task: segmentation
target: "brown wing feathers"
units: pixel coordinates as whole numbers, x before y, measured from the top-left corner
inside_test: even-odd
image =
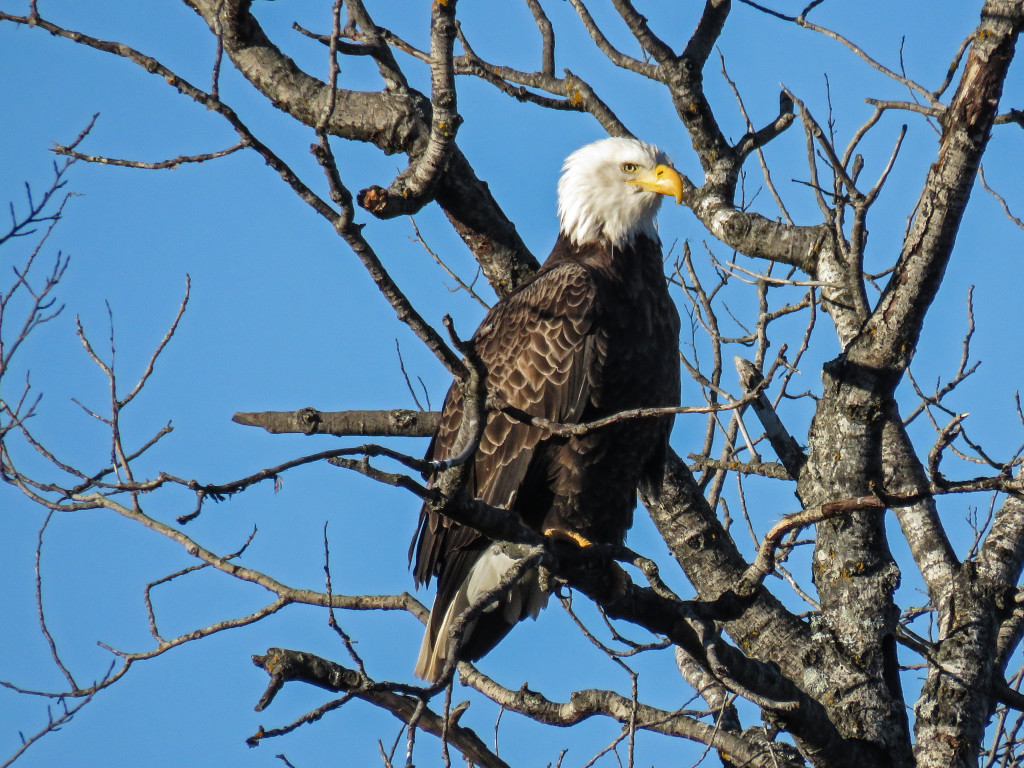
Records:
[[[590,336],[594,291],[590,273],[579,265],[565,264],[539,272],[535,279],[492,309],[473,339],[486,370],[488,389],[523,412],[555,421],[575,421],[588,401],[589,383],[588,371],[593,345]],[[524,488],[536,491],[529,494],[534,507],[543,505],[549,462],[538,456],[538,446],[544,446],[545,432],[500,412],[490,412],[475,456],[470,492],[484,503],[519,510],[527,523],[538,527],[545,514],[543,509],[520,509],[519,497]],[[491,542],[473,530],[447,520],[424,508],[416,538],[414,575],[419,584],[437,575],[438,590],[416,672],[431,680],[439,673],[445,633],[449,605],[466,603],[467,583]],[[536,611],[542,598],[536,586],[510,594],[508,610],[484,613],[466,639],[460,655],[473,660],[488,651],[521,618]],[[453,449],[462,415],[462,402],[457,388],[453,387],[446,398],[441,424],[429,454],[432,459],[445,459]]]
[[[496,306],[484,320],[473,340],[487,371],[488,389],[526,413],[555,421],[574,421],[586,400],[589,316],[593,301],[592,285],[585,269],[571,264],[539,273],[536,279]],[[537,446],[546,433],[502,413],[492,412],[484,429],[471,480],[473,496],[495,506],[512,507]],[[461,580],[466,574],[445,565],[453,552],[471,547],[483,538],[474,531],[442,518],[424,508],[415,545],[415,577],[418,583],[427,583],[432,575],[442,574]],[[428,456],[431,460],[450,457],[462,417],[462,403],[457,387],[450,389],[442,413],[442,421]]]

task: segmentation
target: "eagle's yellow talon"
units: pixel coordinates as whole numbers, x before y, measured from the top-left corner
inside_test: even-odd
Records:
[[[594,543],[583,536],[573,531],[555,528],[548,528],[543,531],[544,537],[558,538],[575,542],[580,548],[584,548],[594,546]]]

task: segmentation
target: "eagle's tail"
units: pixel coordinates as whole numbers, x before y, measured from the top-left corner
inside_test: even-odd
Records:
[[[435,600],[424,636],[414,673],[428,682],[436,682],[441,675],[449,655],[450,631],[460,616],[482,597],[495,589],[516,561],[502,552],[498,546],[492,545],[481,553],[451,600],[446,606]],[[466,626],[458,653],[459,659],[476,660],[493,648],[518,622],[529,616],[535,619],[548,600],[548,593],[540,588],[536,569],[531,569],[514,585],[504,597],[492,601],[479,616]]]

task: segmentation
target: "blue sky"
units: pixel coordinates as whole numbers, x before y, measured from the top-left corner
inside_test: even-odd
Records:
[[[176,430],[139,463],[141,476],[162,471],[218,483],[305,453],[357,441],[268,435],[230,423],[234,411],[414,407],[399,370],[396,339],[411,376],[421,378],[436,408],[449,384],[443,369],[397,319],[342,241],[251,152],[169,172],[77,164],[68,177],[75,196],[43,253],[72,255],[60,292],[65,314],[33,334],[1,396],[9,398],[27,371],[43,399],[33,430],[63,461],[95,469],[109,456],[109,437],[71,398],[101,410],[108,399],[104,381],[74,335],[76,315],[100,350],[108,347],[110,305],[122,391],[133,385],[169,324],[191,275],[190,307],[147,388],[124,416],[128,442],[139,444],[170,421]],[[281,751],[297,766],[379,764],[376,738],[390,744],[398,729],[392,718],[358,702],[288,737],[251,750],[243,742],[259,725],[280,726],[326,699],[322,691],[290,684],[266,713],[251,711],[267,680],[248,658],[270,646],[301,648],[342,660],[345,654],[320,611],[293,607],[258,625],[181,647],[134,669],[60,730],[31,748],[17,765],[278,765]],[[133,64],[27,28],[0,22],[0,190],[21,211],[26,181],[41,193],[50,179],[51,142],[67,143],[99,112],[84,152],[150,161],[226,148],[237,140],[225,123]],[[327,466],[288,473],[279,492],[266,485],[206,510],[187,532],[214,551],[232,551],[257,527],[248,563],[291,585],[322,588],[322,525],[329,522],[335,591],[383,593],[411,589],[405,555],[418,506],[412,497]],[[151,648],[142,598],[143,585],[191,563],[180,547],[111,514],[92,512],[56,517],[46,532],[42,558],[46,615],[66,663],[81,684],[101,676],[112,659],[96,641],[131,651]],[[976,284],[974,357],[985,361],[953,406],[972,413],[971,429],[1000,457],[1022,442],[1011,399],[1022,373],[1019,355],[1008,351],[1024,319],[1017,280],[1022,235],[979,186],[913,368],[923,383],[947,376],[959,357],[968,285]],[[556,236],[554,184],[564,155],[603,134],[593,118],[521,105],[478,81],[459,79],[460,146],[535,254],[543,258]],[[826,120],[826,73],[840,146],[871,112],[863,97],[906,99],[908,94],[834,42],[737,5],[719,47],[756,123],[772,120],[783,83]],[[976,17],[975,2],[910,0],[903,2],[825,3],[812,18],[842,32],[889,66],[898,69],[900,44],[908,74],[934,88]],[[59,689],[63,683],[38,628],[33,592],[33,557],[42,514],[11,489],[0,486],[0,678],[30,688]],[[60,25],[129,44],[207,88],[215,49],[204,23],[182,3],[47,0],[40,12]],[[589,80],[637,135],[666,149],[681,171],[700,181],[700,168],[668,98],[655,86],[613,69],[594,52],[569,3],[548,3],[558,36],[558,64]],[[613,686],[628,692],[628,678],[579,638],[562,610],[554,607],[487,658],[481,668],[514,688],[527,679],[555,699],[577,687]],[[868,270],[891,264],[937,140],[920,116],[892,114],[865,143],[866,179],[878,176],[903,121],[911,128],[889,184],[873,214]],[[367,237],[429,322],[450,312],[463,336],[471,334],[483,310],[449,283],[416,242],[409,221],[380,222],[360,213]],[[263,591],[205,571],[154,591],[160,625],[168,636],[255,609],[269,600]],[[526,5],[480,0],[460,4],[464,28],[478,53],[492,61],[533,70],[540,56]],[[616,735],[614,724],[593,721],[572,734],[526,723],[509,713],[502,720],[502,755],[516,765],[544,765],[569,748],[565,765],[581,766]],[[313,133],[275,111],[226,65],[221,92],[255,132],[323,194],[327,191],[308,149]],[[346,614],[340,618],[380,678],[409,678],[422,629],[406,615]],[[295,20],[316,31],[329,29],[329,2],[254,2],[261,23],[309,73],[326,71],[325,50],[287,28]],[[807,179],[803,133],[796,126],[766,150],[777,184],[799,224],[819,221],[812,193],[790,179]],[[45,703],[0,690],[0,760],[45,723]],[[997,128],[986,164],[987,180],[1021,211],[1018,129]],[[354,190],[393,179],[405,159],[336,142],[344,180]],[[659,707],[678,708],[688,696],[666,655],[645,663],[640,695]],[[472,259],[434,206],[415,217],[430,246],[469,279]],[[699,4],[641,3],[654,29],[679,49],[695,24]],[[665,206],[660,225],[666,245],[688,240],[703,265],[707,235],[686,210]],[[733,139],[745,130],[715,56],[705,72],[709,99]],[[377,21],[424,45],[427,4],[396,1]],[[637,764],[693,763],[701,748],[644,735]],[[752,504],[760,532],[796,505],[790,491],[763,481]],[[819,389],[818,365],[836,354],[834,334],[823,316],[797,391]],[[147,500],[149,513],[167,521],[192,508],[191,494],[170,490]],[[345,60],[340,83],[352,89],[380,87],[370,64]],[[673,443],[682,455],[699,447],[703,418],[679,418]],[[630,546],[663,560],[666,553],[641,513]],[[496,710],[477,701],[463,719],[490,741]],[[594,12],[618,46],[636,51],[603,5]],[[797,403],[784,413],[799,436],[806,434],[807,406]],[[422,736],[417,764],[441,764],[435,741]],[[1007,85],[1006,105],[1021,107],[1022,80],[1018,66]],[[952,522],[987,499],[945,501]],[[0,255],[5,271],[33,244],[23,241]],[[768,217],[778,214],[764,190],[753,205]],[[904,595],[917,587],[912,563],[904,561]],[[753,162],[745,185],[751,195],[763,183]],[[426,71],[407,61],[412,82],[426,88]],[[0,0],[0,10],[24,14],[27,2]],[[680,575],[666,575],[683,596],[692,594]],[[749,310],[752,292],[738,292],[735,307]],[[684,401],[699,401],[697,386],[684,384]],[[417,455],[425,441],[394,442]],[[927,446],[931,429],[921,422],[915,432]],[[779,1],[776,8],[795,13],[804,4]],[[554,659],[547,651],[556,640],[568,644]],[[707,243],[723,261],[733,258],[722,246]],[[26,453],[24,467],[41,467]]]

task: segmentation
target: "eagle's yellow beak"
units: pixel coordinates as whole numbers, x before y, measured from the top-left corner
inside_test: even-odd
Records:
[[[635,184],[657,193],[671,196],[675,198],[677,204],[681,204],[683,196],[683,183],[680,174],[670,166],[659,163],[653,170],[640,172],[635,178],[628,181],[627,183]]]

